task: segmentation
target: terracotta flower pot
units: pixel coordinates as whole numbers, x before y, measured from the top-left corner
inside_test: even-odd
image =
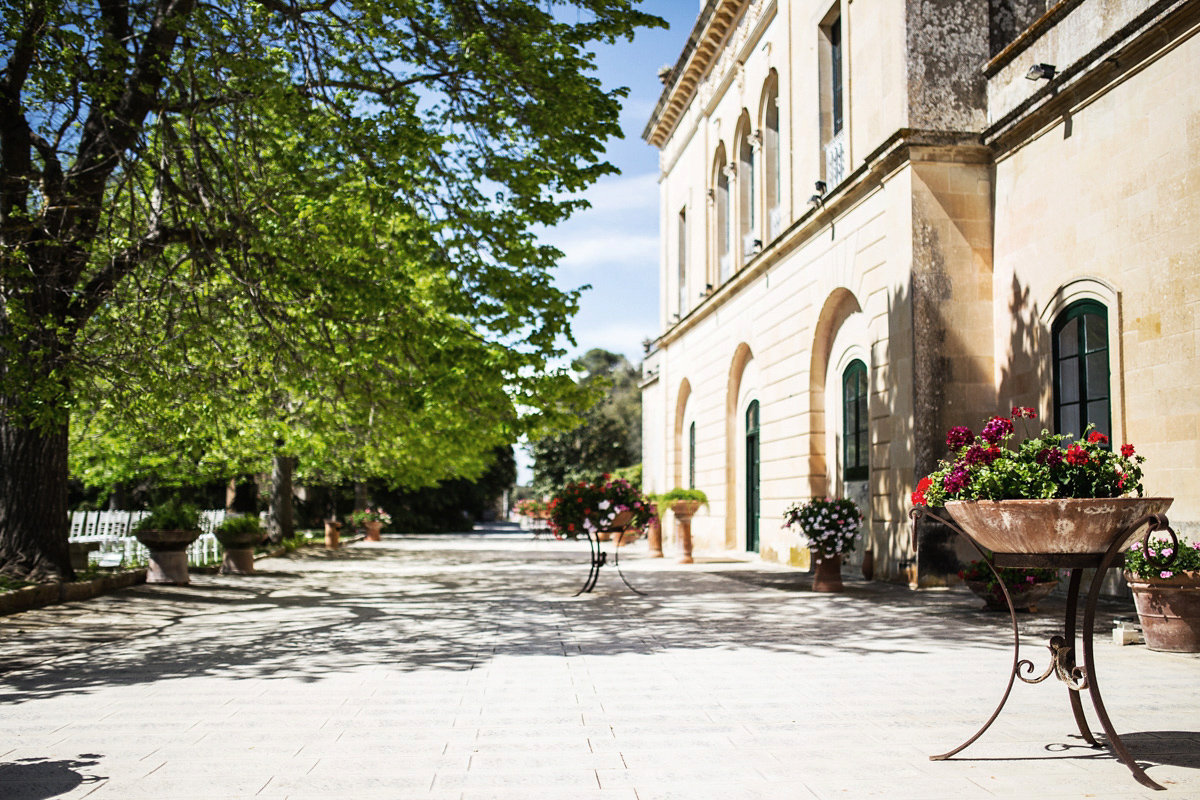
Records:
[[[341,523],[331,520],[324,521],[325,541],[325,545],[327,549],[336,549],[340,547],[340,535]]]
[[[1104,553],[1116,537],[1132,523],[1149,514],[1166,512],[1174,498],[1118,498],[1084,499],[1061,498],[1052,500],[952,501],[945,504],[946,511],[978,544],[996,553],[1093,554]]]
[[[818,592],[841,592],[844,588],[841,575],[842,554],[832,555],[823,555],[817,551],[810,551],[813,565],[813,577],[812,590]]]
[[[1171,578],[1141,579],[1126,572],[1125,576],[1132,591],[1147,647],[1156,651],[1200,653],[1200,572],[1177,573]]]
[[[367,521],[362,523],[366,533],[365,540],[370,541],[377,542],[381,541],[381,531],[384,523],[378,521]]]

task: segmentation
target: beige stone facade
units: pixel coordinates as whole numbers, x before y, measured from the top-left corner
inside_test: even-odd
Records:
[[[710,498],[692,525],[698,550],[757,550],[764,560],[806,565],[799,536],[780,527],[783,510],[794,501],[825,494],[857,497],[868,511],[868,542],[883,576],[935,585],[956,568],[958,545],[944,533],[924,531],[914,552],[907,514],[913,484],[945,454],[944,431],[1020,405],[1036,406],[1047,426],[1066,425],[1072,413],[1103,415],[1115,442],[1133,442],[1146,458],[1146,491],[1177,498],[1170,518],[1186,527],[1200,521],[1200,86],[1200,3],[1139,0],[993,0],[992,4],[907,0],[709,0],[643,134],[661,152],[661,333],[646,357],[643,382],[645,484],[652,492],[693,485]],[[865,422],[846,410],[860,368],[866,374]],[[1088,348],[1073,362],[1067,336],[1086,325]],[[1025,77],[1038,64],[1054,67],[1049,79]],[[1077,363],[1085,387],[1070,384]]]

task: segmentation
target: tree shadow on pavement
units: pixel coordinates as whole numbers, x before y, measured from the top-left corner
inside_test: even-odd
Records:
[[[97,765],[103,756],[92,754],[85,754],[71,760],[51,760],[40,758],[27,758],[9,762],[0,762],[0,796],[7,800],[45,800],[67,794],[85,783],[91,784],[101,781],[102,777],[83,774],[79,771]]]
[[[665,651],[758,649],[820,658],[887,653],[923,653],[1010,647],[1008,616],[976,614],[976,600],[953,592],[914,593],[892,584],[847,581],[847,592],[833,596],[803,591],[807,576],[786,571],[662,569],[626,556],[631,581],[649,596],[626,592],[614,571],[603,570],[596,593],[573,598],[587,573],[587,553],[572,543],[525,542],[505,547],[479,541],[470,546],[433,540],[291,553],[284,569],[248,576],[197,576],[189,586],[140,586],[82,604],[55,607],[0,620],[1,702],[13,704],[106,686],[147,684],[173,678],[287,679],[313,682],[357,668],[384,665],[391,670],[467,670],[499,655],[614,655]],[[1021,623],[1039,636],[1055,620],[1052,613]]]

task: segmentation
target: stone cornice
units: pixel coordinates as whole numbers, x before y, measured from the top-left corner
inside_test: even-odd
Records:
[[[641,137],[650,144],[662,148],[690,105],[704,86],[710,87],[710,92],[727,80],[734,70],[735,63],[743,46],[757,25],[775,5],[775,0],[709,0],[699,17],[686,45],[667,78],[664,89]]]

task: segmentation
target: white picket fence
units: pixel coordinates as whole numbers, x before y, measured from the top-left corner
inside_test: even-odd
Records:
[[[71,513],[69,533],[69,542],[98,542],[100,546],[98,550],[89,553],[89,561],[107,566],[132,566],[146,564],[149,552],[131,533],[133,526],[147,515],[147,511],[93,511]],[[222,553],[214,533],[215,529],[224,520],[226,513],[224,509],[201,511],[201,528],[203,533],[187,550],[190,565],[201,566],[215,563],[221,559]]]

